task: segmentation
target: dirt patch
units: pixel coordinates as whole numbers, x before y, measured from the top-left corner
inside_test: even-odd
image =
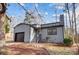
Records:
[[[47,50],[44,48],[40,47],[36,47],[32,45],[28,44],[30,45],[24,44],[12,44],[14,45],[5,46],[4,49],[1,50],[3,54],[8,55],[48,55],[49,54]]]
[[[11,55],[50,55],[48,54],[53,55],[76,55],[77,53],[77,47],[75,46],[66,46],[60,45],[49,43],[20,43],[16,42],[18,43],[5,44],[7,45],[2,49],[1,50],[2,54]]]

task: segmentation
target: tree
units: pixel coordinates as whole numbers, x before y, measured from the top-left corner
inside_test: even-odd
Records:
[[[66,23],[66,26],[65,31],[66,29],[66,34],[69,38],[71,34],[71,25],[72,27],[70,15],[69,4],[67,3],[65,3],[65,10],[66,16],[65,14],[66,18],[66,21],[65,19]],[[68,29],[68,25],[67,27],[68,23],[67,25],[68,20],[69,18],[69,25],[70,27]]]
[[[35,19],[35,18],[32,11],[29,12],[29,10],[27,14],[27,10],[25,16],[24,22],[25,21],[30,24],[32,21],[31,19]]]
[[[75,3],[71,4],[73,5],[73,14],[74,20],[75,30],[74,28],[75,32],[75,36],[77,36],[77,29],[76,22],[76,18],[75,7]]]
[[[0,40],[1,44],[0,42],[0,47],[3,47],[4,43],[3,40],[5,39],[5,35],[3,29],[3,20],[5,20],[1,18],[4,17],[5,11],[6,13],[6,8],[7,4],[3,3],[0,3]]]
[[[0,34],[1,32],[0,36],[0,40],[4,39],[4,35],[3,28],[3,21],[2,17],[3,17],[6,11],[6,6],[8,5],[4,3],[0,3]]]
[[[10,29],[9,18],[6,14],[5,16],[4,25],[4,30],[5,34],[8,33],[9,33]]]

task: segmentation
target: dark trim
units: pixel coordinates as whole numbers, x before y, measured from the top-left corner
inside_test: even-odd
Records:
[[[35,28],[33,25],[35,24],[29,24],[21,23],[17,25],[13,28],[15,29],[17,26],[22,25],[29,25],[31,27]]]
[[[37,24],[25,24],[25,23],[21,23],[15,26],[14,29],[16,28],[17,26],[19,26],[19,25],[29,25],[31,27],[35,29],[39,29],[39,28],[50,28],[50,27],[64,27],[64,25],[63,24],[61,24],[61,22],[49,23],[48,24],[42,24],[41,27],[38,28],[36,27]],[[49,26],[46,26],[46,25],[49,25]],[[51,25],[50,24],[51,24]],[[45,26],[44,26],[45,25]]]
[[[53,22],[55,23],[51,23],[41,24],[43,25],[54,24],[61,23],[59,22]]]
[[[60,26],[54,26],[44,27],[36,28],[39,29],[43,29],[53,27],[63,27],[63,25],[58,25]]]

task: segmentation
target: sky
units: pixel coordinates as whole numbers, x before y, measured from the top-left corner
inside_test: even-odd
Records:
[[[31,3],[24,3],[26,4],[21,3],[21,4],[25,9],[29,10],[33,10],[34,8],[34,4],[36,6],[41,16],[44,16],[42,18],[44,22],[49,23],[50,23],[54,22],[59,20],[58,17],[59,15],[64,13],[63,10],[64,9],[62,5],[64,4],[60,3],[62,4],[58,3],[60,4],[55,3],[57,4],[53,3],[35,3],[37,4]],[[16,3],[10,3],[8,7],[7,8],[7,13],[9,17],[15,17],[12,19],[15,19],[14,22],[16,24],[23,21],[25,18],[25,10],[23,10],[21,6],[20,6]],[[56,14],[57,16],[57,20],[56,19]]]
[[[37,8],[39,12],[42,17],[43,21],[46,23],[52,23],[58,21],[59,21],[59,16],[60,14],[64,14],[64,20],[65,18],[64,23],[66,19],[65,14],[63,10],[64,10],[64,3],[35,3],[37,4],[33,3],[19,3],[27,10],[34,10],[34,6],[36,6],[36,8]],[[23,22],[25,18],[25,12],[27,11],[23,10],[23,8],[16,3],[10,3],[8,7],[7,5],[7,11],[6,11],[8,16],[11,17],[12,22],[12,26],[15,26],[19,23]],[[78,23],[77,28],[78,28],[77,30],[79,33],[79,23],[78,25],[79,21],[79,5],[77,5],[76,11],[77,25]],[[72,11],[71,10],[72,10],[70,5],[70,13],[71,14],[72,14]],[[67,24],[69,27],[69,21],[67,16],[68,23]],[[72,15],[70,15],[70,17],[72,17]],[[57,15],[57,19],[56,17]]]

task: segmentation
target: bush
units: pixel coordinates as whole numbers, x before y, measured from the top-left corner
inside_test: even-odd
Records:
[[[68,46],[72,45],[72,40],[69,38],[64,38],[64,43],[67,47]]]

